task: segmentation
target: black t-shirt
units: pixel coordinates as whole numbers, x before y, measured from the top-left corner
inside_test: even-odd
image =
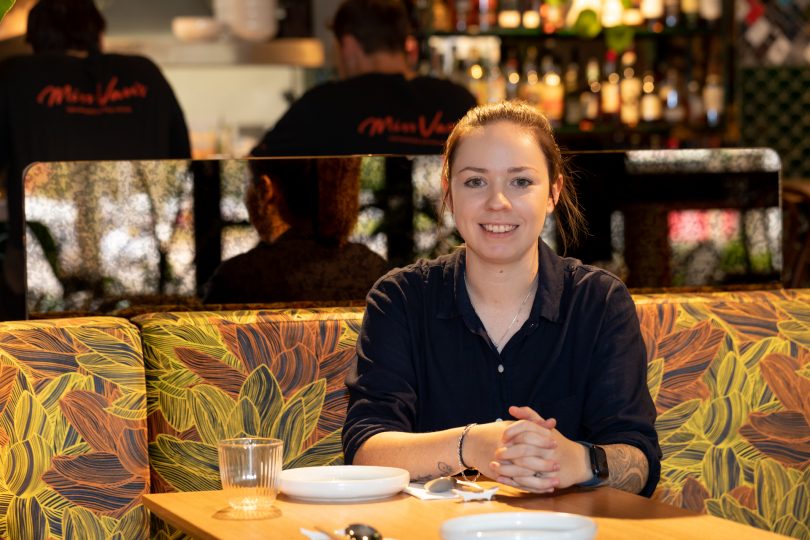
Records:
[[[97,54],[83,58],[62,54],[45,53],[13,57],[0,64],[0,169],[7,170],[9,187],[14,179],[21,179],[25,166],[36,161],[190,158],[190,149],[188,131],[182,111],[170,86],[156,65],[145,57],[111,54]]]
[[[0,246],[0,321],[16,315],[23,294],[22,275],[13,274],[24,266],[22,238],[22,177],[26,166],[37,161],[105,160],[189,158],[191,154],[188,131],[182,111],[170,86],[156,65],[144,57],[113,54],[93,54],[85,58],[55,53],[40,53],[9,58],[0,63],[0,188],[4,185],[7,191],[9,231],[6,248]],[[9,308],[12,297],[16,308]]]
[[[476,104],[475,99],[468,90],[450,81],[429,77],[406,78],[400,74],[371,73],[341,81],[325,83],[310,90],[294,103],[251,153],[257,156],[383,154],[431,154],[440,153],[447,136],[457,121]]]

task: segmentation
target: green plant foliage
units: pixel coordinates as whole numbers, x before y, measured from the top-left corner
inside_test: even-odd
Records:
[[[15,0],[0,0],[0,22],[9,10],[14,6]]]

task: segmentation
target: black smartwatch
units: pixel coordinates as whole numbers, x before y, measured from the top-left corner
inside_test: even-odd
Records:
[[[607,458],[605,450],[600,446],[585,442],[578,441],[588,449],[589,456],[593,477],[587,481],[577,485],[584,487],[593,487],[599,485],[608,480],[609,476],[609,471]]]

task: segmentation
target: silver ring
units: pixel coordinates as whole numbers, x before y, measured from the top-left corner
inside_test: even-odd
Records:
[[[544,475],[544,473],[540,471],[537,471],[532,475],[537,478],[542,478]]]

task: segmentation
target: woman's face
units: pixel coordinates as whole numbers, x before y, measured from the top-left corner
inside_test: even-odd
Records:
[[[537,241],[543,228],[547,213],[552,211],[559,192],[559,182],[553,187],[554,199],[550,197],[550,184],[546,159],[534,135],[527,129],[505,120],[472,130],[461,138],[450,173],[450,206],[454,216],[457,229],[467,245],[468,254],[494,264],[508,264],[536,254]]]

